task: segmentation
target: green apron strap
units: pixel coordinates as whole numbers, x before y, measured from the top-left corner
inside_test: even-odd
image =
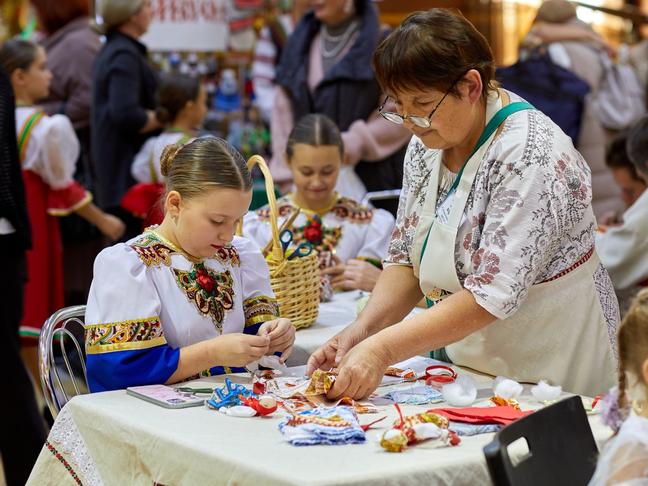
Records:
[[[491,119],[487,124],[479,138],[475,147],[460,169],[448,193],[448,195],[455,191],[459,183],[465,168],[468,162],[472,157],[490,137],[509,116],[523,110],[535,109],[529,102],[513,102],[500,109]],[[425,238],[421,253],[420,262],[422,262],[425,252],[431,230],[431,226]]]

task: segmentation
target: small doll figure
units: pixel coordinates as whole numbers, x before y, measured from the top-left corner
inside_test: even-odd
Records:
[[[403,417],[399,406],[395,404],[399,414],[400,418],[394,423],[394,427],[383,434],[380,443],[383,448],[390,452],[401,452],[408,446],[427,440],[435,439],[452,446],[457,446],[460,442],[460,438],[453,432],[449,430],[449,423],[448,419],[440,415],[429,412],[425,412],[411,416]]]

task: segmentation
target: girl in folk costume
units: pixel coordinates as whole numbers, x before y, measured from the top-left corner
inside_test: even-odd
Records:
[[[64,216],[74,212],[99,228],[102,233],[113,240],[117,239],[124,233],[124,225],[120,220],[99,210],[92,202],[92,196],[73,179],[79,152],[79,144],[70,120],[62,115],[47,116],[33,103],[48,96],[51,73],[46,67],[46,55],[43,48],[25,40],[12,40],[5,43],[0,51],[0,64],[9,75],[16,98],[16,126],[20,158],[26,190],[27,207],[32,231],[32,250],[27,253],[28,279],[25,292],[25,310],[20,330],[26,350],[26,362],[37,377],[37,362],[35,350],[41,326],[52,313],[63,306],[62,245],[56,216]]]
[[[165,146],[173,144],[185,144],[196,135],[203,122],[207,111],[206,102],[206,91],[198,79],[183,75],[167,75],[162,79],[157,95],[159,105],[156,110],[157,119],[164,124],[169,124],[168,128],[158,136],[150,138],[135,157],[131,169],[132,176],[139,183],[128,191],[122,201],[122,207],[136,216],[144,218],[147,225],[161,222],[164,216],[160,200],[164,193],[164,178],[161,172],[160,159]]]
[[[365,207],[351,199],[342,197],[334,190],[339,175],[343,157],[343,143],[339,130],[328,117],[318,114],[305,115],[296,125],[289,136],[286,152],[286,159],[291,170],[296,190],[277,201],[281,223],[298,208],[300,212],[292,227],[295,243],[310,242],[319,253],[324,274],[332,278],[332,287],[345,290],[358,289],[371,291],[381,271],[381,263],[386,254],[395,219],[387,211]],[[264,207],[246,216],[244,232],[263,247],[270,239],[269,208]]]
[[[162,154],[161,171],[166,179],[165,216],[161,225],[149,228],[133,239],[106,249],[97,256],[86,314],[86,343],[88,380],[91,391],[118,389],[136,385],[179,382],[197,374],[218,374],[237,371],[265,355],[280,352],[284,360],[291,351],[294,339],[294,329],[289,319],[278,319],[278,309],[270,285],[268,267],[257,246],[244,238],[234,237],[236,227],[247,211],[252,197],[252,179],[242,156],[222,139],[208,137],[195,140],[188,144],[167,146]]]
[[[612,403],[604,417],[618,432],[605,447],[601,453],[596,471],[590,483],[591,486],[616,485],[642,485],[648,483],[648,288],[640,291],[632,304],[619,329],[617,340],[619,357],[619,378],[618,403]],[[623,415],[625,420],[621,421]]]

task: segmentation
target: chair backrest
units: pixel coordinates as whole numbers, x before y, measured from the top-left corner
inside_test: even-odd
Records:
[[[52,315],[43,325],[39,339],[39,369],[44,399],[53,417],[56,417],[61,408],[75,395],[88,393],[87,376],[85,362],[84,330],[85,309],[84,305],[63,308]],[[55,344],[58,338],[58,346]]]
[[[483,448],[491,478],[496,486],[568,485],[573,486],[586,485],[594,473],[598,451],[581,398],[574,396],[544,408],[515,422],[498,432],[493,441]],[[528,445],[528,453],[522,454],[515,452],[516,446],[523,445],[524,439]]]
[[[401,190],[399,189],[393,189],[389,190],[369,192],[363,197],[362,204],[389,211],[395,217],[396,217]]]

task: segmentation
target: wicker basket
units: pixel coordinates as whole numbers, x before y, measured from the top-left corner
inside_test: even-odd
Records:
[[[279,239],[278,212],[274,190],[274,184],[269,170],[263,158],[255,154],[248,161],[248,169],[252,169],[254,165],[258,165],[265,178],[265,184],[270,210],[270,222],[272,233],[272,246],[266,258],[270,272],[271,285],[278,303],[281,317],[287,318],[291,320],[296,329],[305,328],[313,324],[318,316],[320,297],[320,278],[319,263],[317,252],[313,251],[309,256],[288,260]]]

